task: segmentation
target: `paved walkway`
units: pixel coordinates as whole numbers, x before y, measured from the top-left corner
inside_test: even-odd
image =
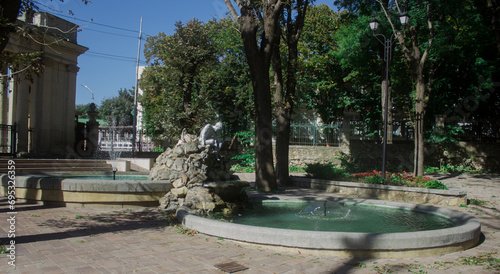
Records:
[[[469,198],[485,201],[485,205],[472,205],[455,209],[474,215],[480,219],[485,237],[484,242],[475,248],[438,257],[429,257],[402,259],[361,259],[337,257],[294,250],[278,250],[273,248],[251,245],[185,231],[167,216],[153,209],[120,210],[114,209],[66,208],[49,208],[38,205],[16,204],[15,244],[15,269],[8,264],[11,260],[4,253],[0,257],[0,273],[222,273],[214,265],[222,263],[235,262],[249,268],[238,273],[443,273],[500,273],[499,263],[500,233],[500,176],[462,176],[447,176],[444,181],[466,189],[469,193]],[[7,244],[10,211],[6,198],[0,198],[0,235],[2,244]],[[491,264],[473,259],[488,259],[497,268],[492,268]]]

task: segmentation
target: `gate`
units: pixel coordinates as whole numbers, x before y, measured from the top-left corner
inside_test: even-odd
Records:
[[[12,125],[0,125],[0,155],[5,156],[9,156],[14,157],[16,156],[17,140],[17,129],[16,124]]]

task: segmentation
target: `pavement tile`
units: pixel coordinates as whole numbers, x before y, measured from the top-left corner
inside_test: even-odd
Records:
[[[468,250],[435,257],[429,257],[398,259],[376,259],[362,260],[317,254],[301,254],[294,250],[277,250],[269,247],[239,243],[201,234],[190,236],[178,232],[179,228],[162,223],[163,216],[148,210],[135,209],[131,210],[74,208],[53,208],[23,204],[18,204],[18,228],[19,241],[16,247],[16,270],[7,265],[9,259],[0,255],[0,273],[130,273],[135,270],[139,273],[222,273],[214,265],[220,263],[235,261],[249,268],[239,273],[377,273],[390,270],[394,273],[423,272],[432,273],[494,273],[495,270],[484,269],[485,265],[461,265],[457,263],[462,257],[478,256],[487,252],[498,252],[500,248],[500,216],[499,212],[500,176],[489,176],[482,178],[460,176],[446,180],[469,191],[471,197],[488,201],[486,206],[472,206],[454,209],[468,213],[480,219],[486,240],[481,245]],[[7,211],[0,211],[0,232],[5,233],[8,226],[3,220]],[[454,264],[435,265],[435,261],[454,262]],[[404,264],[412,265],[418,268],[407,268]],[[0,196],[0,205],[6,201]],[[84,216],[80,220],[74,216]],[[365,266],[359,267],[361,261]]]

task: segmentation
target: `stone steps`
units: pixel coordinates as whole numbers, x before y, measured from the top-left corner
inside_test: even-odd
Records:
[[[18,159],[0,158],[0,173],[7,173],[9,169],[9,161],[14,161],[14,163],[16,173],[27,173],[50,172],[93,172],[112,171],[112,166],[104,160],[80,159]]]

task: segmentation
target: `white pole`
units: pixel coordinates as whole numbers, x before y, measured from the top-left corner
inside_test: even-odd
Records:
[[[142,35],[142,24],[143,20],[141,16],[140,23],[140,30],[139,35],[138,50],[137,54],[136,71],[136,79],[135,84],[134,99],[133,120],[133,130],[132,147],[132,151],[134,155],[135,153],[136,134],[137,130],[137,99],[138,91],[139,71],[140,51],[141,47]]]
[[[82,84],[82,86],[88,90],[92,95],[92,103],[94,103],[94,94],[91,89],[90,91],[90,88],[89,88],[85,85]]]

